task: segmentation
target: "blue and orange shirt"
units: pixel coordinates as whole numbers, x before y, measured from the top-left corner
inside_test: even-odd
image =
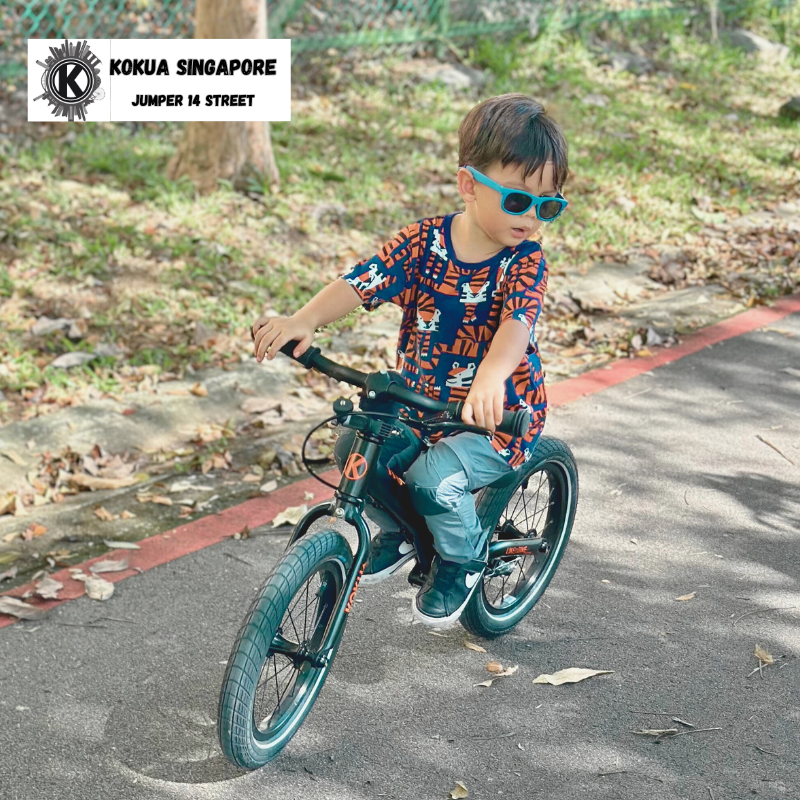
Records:
[[[539,242],[523,241],[480,263],[462,263],[456,258],[450,234],[453,215],[423,219],[404,228],[372,257],[362,261],[342,276],[360,296],[364,308],[370,311],[389,300],[404,310],[399,336],[396,367],[411,389],[441,401],[465,400],[477,369],[490,348],[495,331],[508,319],[522,320],[530,332],[529,345],[521,361],[506,382],[505,408],[511,411],[526,408],[533,418],[527,433],[520,438],[498,432],[490,439],[495,450],[513,467],[519,467],[531,457],[537,438],[543,429],[547,406],[542,367],[534,327],[541,310],[547,283],[547,267]],[[433,445],[443,434],[437,433],[424,441]]]

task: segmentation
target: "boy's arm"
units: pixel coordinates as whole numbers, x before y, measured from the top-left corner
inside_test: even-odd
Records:
[[[519,365],[528,348],[530,334],[525,323],[515,319],[509,319],[500,325],[492,340],[491,347],[477,370],[463,409],[462,418],[464,422],[486,428],[494,432],[495,428],[502,420],[505,396],[505,382]]]
[[[295,339],[301,341],[294,351],[295,358],[303,354],[311,344],[315,329],[340,318],[354,310],[361,304],[361,299],[355,289],[341,278],[325,287],[291,317],[261,317],[253,325],[256,358],[260,363],[266,354],[270,361],[284,344]]]
[[[530,344],[532,333],[541,310],[547,285],[547,266],[540,248],[513,264],[506,277],[503,289],[503,306],[500,319],[500,325],[492,340],[489,350],[477,370],[462,413],[462,419],[469,424],[476,424],[493,432],[502,419],[505,397],[506,381],[520,364]]]

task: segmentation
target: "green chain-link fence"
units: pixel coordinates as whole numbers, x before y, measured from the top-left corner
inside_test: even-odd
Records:
[[[798,0],[606,0],[351,0],[267,0],[270,38],[291,37],[293,57],[310,52],[357,47],[377,47],[425,42],[445,43],[483,35],[507,35],[528,30],[533,33],[556,13],[561,24],[568,28],[579,23],[592,23],[608,17],[628,18],[680,11],[696,15],[714,3],[727,6],[758,2],[784,5]],[[23,71],[27,38],[183,38],[192,36],[195,0],[0,0],[0,75]]]

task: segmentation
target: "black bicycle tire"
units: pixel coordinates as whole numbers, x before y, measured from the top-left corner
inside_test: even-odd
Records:
[[[336,601],[340,597],[352,556],[349,546],[341,534],[333,530],[323,530],[303,536],[286,552],[267,577],[253,601],[235,640],[222,682],[218,710],[217,733],[224,755],[234,764],[245,769],[257,769],[275,758],[295,734],[314,704],[325,682],[344,630],[343,625],[327,664],[321,667],[308,667],[307,675],[314,671],[315,678],[299,706],[293,710],[274,741],[256,735],[254,713],[256,694],[263,667],[269,658],[269,646],[293,599],[305,584],[320,568],[330,565],[336,581]]]
[[[559,438],[541,436],[530,463],[520,469],[519,475],[513,483],[496,488],[486,487],[476,498],[476,511],[483,526],[495,528],[503,512],[521,484],[545,465],[550,464],[561,470],[569,491],[563,522],[546,563],[546,571],[535,579],[511,608],[501,614],[492,611],[485,597],[485,581],[474,593],[461,617],[462,626],[472,634],[489,639],[505,634],[517,625],[543,596],[563,556],[571,531],[577,506],[578,494],[578,475],[576,462],[569,446]]]

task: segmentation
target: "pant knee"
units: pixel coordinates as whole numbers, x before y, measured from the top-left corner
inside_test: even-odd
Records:
[[[432,448],[418,458],[406,473],[405,478],[413,505],[418,512],[424,516],[432,516],[454,511],[467,490],[468,479],[458,458],[447,448]]]

